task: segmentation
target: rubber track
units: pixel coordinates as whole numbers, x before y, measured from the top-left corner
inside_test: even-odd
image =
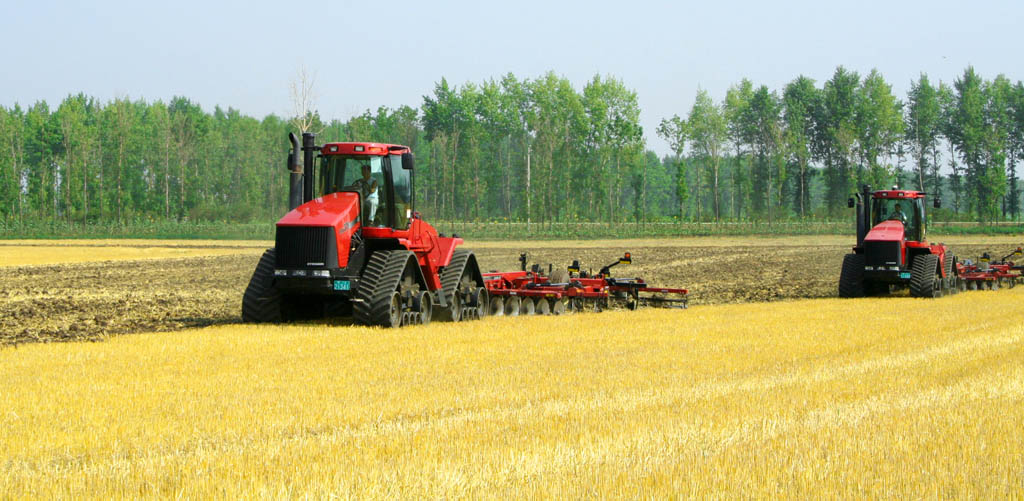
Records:
[[[950,285],[946,292],[954,294],[958,291],[958,287],[955,286],[954,279],[953,264],[954,258],[953,254],[948,250],[945,254],[943,267],[944,269],[946,283]]]
[[[865,293],[863,277],[865,262],[865,257],[861,254],[852,253],[845,256],[843,261],[838,290],[839,296],[844,298],[863,297]]]
[[[449,306],[449,308],[454,297],[454,293],[465,269],[466,264],[472,252],[466,249],[456,249],[453,253],[451,260],[441,273],[441,286],[446,302]]]
[[[282,321],[281,310],[282,298],[280,292],[273,287],[274,269],[276,261],[275,254],[275,249],[268,249],[261,257],[246,289],[243,296],[242,311],[242,322],[278,322]]]
[[[390,326],[390,305],[392,294],[396,292],[403,273],[412,253],[407,250],[375,251],[371,256],[365,269],[357,294],[357,299],[363,300],[354,302],[353,313],[356,322],[365,325]]]
[[[910,292],[912,297],[935,297],[936,276],[936,272],[938,264],[938,256],[933,254],[923,254],[917,256],[914,260],[911,271]]]

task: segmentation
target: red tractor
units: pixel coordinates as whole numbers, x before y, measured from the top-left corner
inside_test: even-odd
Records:
[[[394,327],[406,324],[429,323],[433,318],[454,321],[486,315],[487,291],[473,252],[457,248],[463,239],[441,235],[414,210],[414,160],[407,146],[372,143],[330,143],[316,147],[313,134],[303,133],[301,150],[295,134],[288,134],[293,147],[287,162],[291,172],[288,213],[277,222],[275,247],[264,252],[243,296],[242,319],[247,322],[275,322],[327,317],[352,317],[358,324]],[[319,173],[314,169],[314,156],[319,159]]]
[[[857,227],[857,245],[844,258],[838,288],[840,297],[849,298],[886,293],[895,287],[909,286],[911,297],[938,297],[946,293],[955,293],[958,289],[956,258],[944,244],[930,244],[925,237],[926,221],[924,200],[927,193],[897,189],[871,192],[866,185],[860,193],[849,199],[849,207],[856,207]],[[933,207],[940,208],[940,202],[936,197]]]

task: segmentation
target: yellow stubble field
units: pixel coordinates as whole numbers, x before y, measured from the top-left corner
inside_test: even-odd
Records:
[[[0,349],[0,497],[368,498],[679,497],[1014,498],[1024,493],[1024,287],[922,300],[901,297],[852,300],[823,299],[548,317],[499,318],[389,330],[315,325],[271,326],[225,325],[167,333],[118,336],[101,343],[32,344]]]

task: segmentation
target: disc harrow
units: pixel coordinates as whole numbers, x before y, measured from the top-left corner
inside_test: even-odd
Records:
[[[960,290],[973,290],[986,289],[993,290],[1003,287],[1014,287],[1017,283],[1024,282],[1024,264],[1016,264],[1024,262],[1024,248],[1019,247],[1000,259],[994,261],[988,253],[984,253],[977,261],[967,260],[955,264]],[[1009,260],[1016,257],[1016,262]]]
[[[652,287],[642,278],[619,278],[610,276],[610,269],[619,264],[631,264],[631,255],[627,252],[621,259],[603,267],[597,274],[582,270],[577,259],[565,269],[555,270],[549,264],[547,274],[537,263],[526,269],[527,254],[520,254],[521,270],[512,272],[492,272],[482,274],[490,301],[488,310],[491,315],[549,314],[557,315],[588,311],[596,312],[619,307],[632,310],[644,306],[651,306],[686,309],[688,302],[688,289]]]

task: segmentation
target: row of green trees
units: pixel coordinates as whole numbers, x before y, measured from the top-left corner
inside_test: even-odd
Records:
[[[318,141],[367,140],[411,145],[417,156],[417,201],[430,218],[449,220],[503,220],[547,224],[564,221],[765,220],[842,217],[845,199],[862,182],[878,187],[895,183],[945,195],[954,212],[985,222],[1019,215],[1021,195],[1015,165],[1024,155],[1024,86],[1001,76],[985,81],[970,67],[950,85],[919,77],[902,102],[877,70],[863,77],[841,67],[821,86],[801,75],[778,91],[744,80],[730,88],[720,103],[701,89],[688,115],[665,118],[655,132],[669,144],[673,153],[662,158],[646,148],[636,93],[618,79],[596,76],[580,89],[553,73],[522,80],[513,75],[455,87],[442,79],[419,107],[380,108],[346,120],[323,121],[315,112],[288,121],[272,114],[260,120],[217,107],[209,114],[187,98],[150,102],[120,98],[105,103],[81,94],[66,97],[55,110],[42,100],[29,107],[0,107],[0,218],[6,221],[55,220],[77,223],[153,220],[269,220],[285,211],[287,132],[302,128],[318,132]]]
[[[780,93],[744,80],[729,89],[722,103],[714,103],[705,91],[700,91],[688,116],[663,119],[657,131],[673,148],[680,197],[693,196],[697,219],[707,210],[716,221],[724,217],[762,216],[769,220],[778,215],[838,215],[848,194],[864,183],[879,188],[895,183],[937,195],[950,194],[955,212],[965,212],[984,222],[1019,215],[1021,194],[1015,165],[1024,155],[1024,86],[1001,75],[986,82],[970,66],[952,85],[931,83],[925,74],[912,83],[905,103],[899,100],[881,74],[874,70],[864,77],[841,67],[819,88],[812,79],[801,76],[788,83]],[[945,162],[949,176],[941,175]]]

